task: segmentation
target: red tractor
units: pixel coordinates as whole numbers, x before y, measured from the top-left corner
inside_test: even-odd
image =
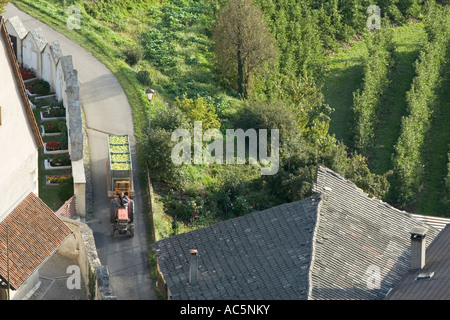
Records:
[[[121,234],[129,233],[133,238],[134,234],[134,200],[133,175],[132,171],[131,156],[128,135],[109,135],[108,139],[109,157],[106,164],[107,178],[107,190],[110,201],[110,220],[111,224],[110,231],[111,236],[114,236],[116,229]],[[119,196],[121,193],[126,197],[124,202],[121,202]]]
[[[126,234],[128,231],[131,237],[135,236],[134,235],[134,201],[128,198],[128,191],[120,191],[119,192],[120,188],[118,188],[117,196],[113,199],[111,201],[110,220],[111,224],[110,229],[110,234],[113,238],[116,230],[121,234]],[[123,193],[127,200],[127,202],[124,206],[121,202],[119,198],[119,193]],[[117,182],[116,184],[119,186],[128,184],[128,182]]]

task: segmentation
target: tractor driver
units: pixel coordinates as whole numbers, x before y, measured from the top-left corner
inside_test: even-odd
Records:
[[[124,193],[125,192],[120,192],[117,198],[117,203],[119,208],[127,208],[128,206],[129,199],[128,198]]]

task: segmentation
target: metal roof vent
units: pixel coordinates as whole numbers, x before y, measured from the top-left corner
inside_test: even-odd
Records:
[[[414,281],[418,281],[419,280],[432,278],[434,276],[434,272],[423,272],[419,274],[414,280]]]

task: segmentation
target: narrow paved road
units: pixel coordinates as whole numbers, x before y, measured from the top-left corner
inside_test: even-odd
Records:
[[[63,55],[71,55],[74,67],[78,72],[78,77],[80,85],[80,97],[87,118],[88,136],[90,149],[94,218],[87,223],[93,231],[99,256],[101,263],[109,268],[112,293],[122,300],[137,300],[156,299],[150,276],[144,222],[142,212],[141,188],[138,180],[136,150],[136,142],[130,105],[124,92],[118,81],[109,69],[83,48],[66,37],[39,21],[9,3],[4,14],[5,18],[18,15],[28,32],[40,26],[48,42],[59,40]],[[134,175],[135,197],[135,235],[132,239],[128,236],[117,236],[112,239],[109,235],[109,204],[106,187],[107,133],[116,134],[128,134],[130,137]]]

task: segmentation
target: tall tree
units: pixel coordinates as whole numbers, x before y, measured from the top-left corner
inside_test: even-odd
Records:
[[[274,61],[276,56],[276,51],[273,38],[268,29],[262,10],[258,7],[254,5],[252,0],[229,0],[227,4],[219,11],[218,16],[213,34],[218,65],[222,75],[232,84],[236,84],[238,93],[244,98],[248,97],[249,82],[251,75],[264,65]]]

